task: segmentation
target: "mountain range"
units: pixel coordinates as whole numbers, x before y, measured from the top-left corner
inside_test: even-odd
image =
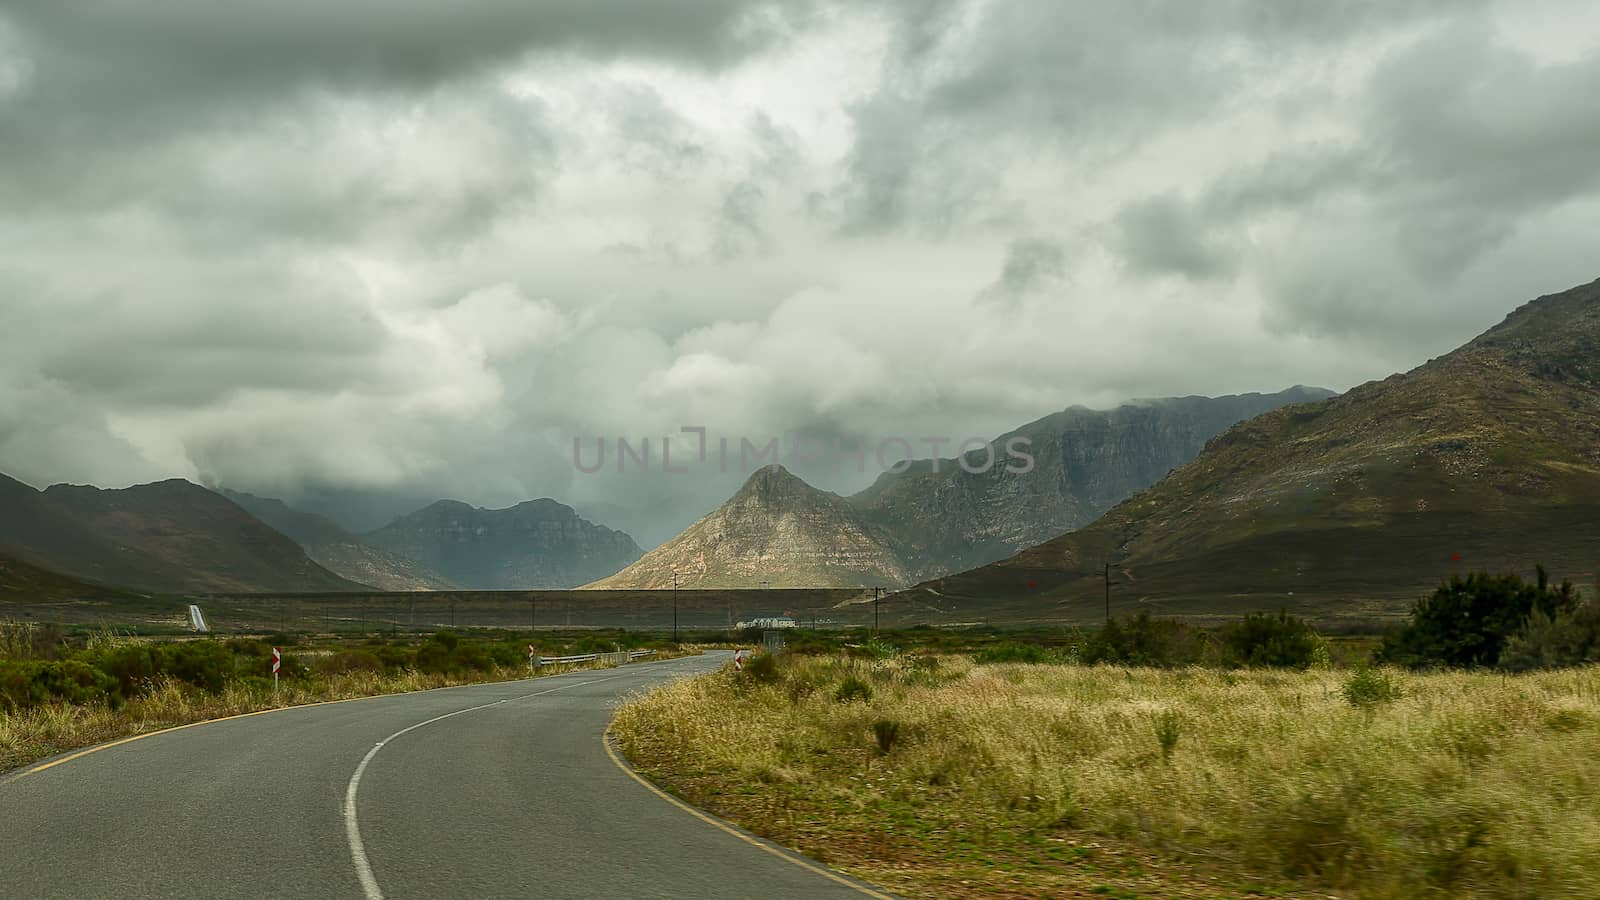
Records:
[[[327,517],[293,508],[280,500],[260,497],[251,494],[222,489],[220,493],[274,529],[298,543],[312,560],[348,579],[386,591],[450,590],[461,587],[417,560],[381,548],[348,531]]]
[[[550,499],[537,499],[503,509],[482,509],[455,500],[441,500],[363,536],[366,543],[415,562],[465,588],[484,590],[539,588],[571,588],[611,574],[639,558],[643,552],[628,534],[589,522],[569,507]]]
[[[1093,618],[1103,613],[1108,591],[1115,607],[1190,615],[1282,608],[1357,611],[1368,604],[1393,608],[1456,569],[1531,570],[1535,564],[1587,584],[1600,564],[1600,281],[1528,303],[1461,348],[1413,369],[1337,395],[1304,386],[1275,394],[1144,401],[1101,412],[1073,407],[1014,430],[959,459],[919,460],[848,498],[814,488],[777,465],[756,471],[729,501],[646,555],[628,535],[585,520],[569,507],[545,498],[494,511],[441,500],[365,535],[267,498],[215,492],[179,479],[117,490],[59,484],[42,491],[0,475],[0,592],[66,590],[76,579],[152,592],[322,592],[367,590],[604,588],[903,587],[899,606],[962,620]],[[1005,452],[1022,438],[1033,465],[1025,474],[982,462]]]
[[[1267,410],[1332,396],[1327,390],[1299,386],[1274,394],[1172,398],[1134,402],[1104,412],[1076,406],[1024,425],[957,459],[919,460],[881,476],[868,488],[848,498],[814,488],[778,465],[757,471],[729,501],[623,571],[588,586],[598,589],[653,589],[671,586],[674,571],[682,584],[707,588],[775,586],[894,587],[998,560],[1088,522],[1122,498],[1150,484],[1199,453],[1207,440],[1235,423]],[[1012,449],[1027,452],[1028,462],[1009,454]]]
[[[166,592],[287,591],[335,591],[359,589],[363,586],[334,574],[309,558],[299,545],[222,496],[181,479],[114,490],[59,484],[42,491],[0,474],[0,554],[19,563],[99,583]]]
[[[905,599],[950,609],[1032,610],[1039,615],[1100,615],[1109,574],[1117,604],[1192,615],[1222,609],[1333,606],[1350,609],[1366,601],[1415,597],[1452,571],[1469,568],[1531,572],[1540,563],[1558,577],[1591,583],[1600,564],[1600,281],[1530,302],[1466,345],[1412,370],[1359,386],[1340,396],[1272,411],[1232,427],[1209,442],[1197,458],[1088,525],[990,565],[921,584]]]

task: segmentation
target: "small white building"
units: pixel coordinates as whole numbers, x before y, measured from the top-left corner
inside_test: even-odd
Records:
[[[760,629],[765,630],[794,628],[798,627],[798,623],[794,618],[786,616],[777,616],[773,617],[761,617],[748,621],[740,621],[735,627],[741,630],[748,629]]]

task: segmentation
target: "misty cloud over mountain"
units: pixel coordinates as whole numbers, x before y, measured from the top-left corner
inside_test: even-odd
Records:
[[[493,508],[550,496],[651,546],[728,497],[750,472],[700,465],[685,474],[574,470],[573,440],[679,437],[685,425],[756,443],[787,435],[875,447],[887,437],[987,438],[1072,404],[1321,385],[1341,390],[1447,351],[1501,318],[1506,301],[1591,281],[1600,222],[1600,9],[1578,0],[1300,4],[1223,0],[1161,5],[1078,2],[494,2],[281,2],[241,11],[193,1],[115,3],[0,3],[0,469],[37,486],[65,480],[115,486],[176,476],[287,500],[363,531],[443,496]],[[878,473],[789,465],[825,490],[854,491]]]

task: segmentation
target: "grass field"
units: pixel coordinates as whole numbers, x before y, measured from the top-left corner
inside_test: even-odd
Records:
[[[879,659],[788,656],[769,671],[718,674],[657,689],[620,710],[613,729],[623,749],[643,772],[690,800],[822,860],[909,896],[1316,897],[1593,897],[1600,875],[1600,668],[1517,676],[1460,673],[1366,677],[1347,698],[1351,670],[1276,671],[1158,670],[1019,665],[976,666],[966,657],[885,656]]]
[[[525,660],[526,644],[537,641],[541,653],[551,656],[649,646],[660,660],[683,654],[684,650],[663,641],[641,641],[638,633],[490,634],[468,638],[385,640],[336,640],[275,635],[271,641],[240,639],[159,641],[108,632],[73,639],[31,626],[0,626],[0,773],[62,752],[141,733],[258,710],[475,683],[512,680],[573,670],[572,664],[531,668]],[[283,676],[276,692],[269,677],[271,644],[283,645]],[[132,674],[138,676],[130,686],[117,683]]]

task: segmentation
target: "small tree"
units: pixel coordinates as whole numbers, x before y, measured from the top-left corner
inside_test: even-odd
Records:
[[[1306,669],[1312,664],[1321,641],[1320,636],[1303,620],[1283,612],[1275,616],[1268,614],[1248,614],[1242,620],[1228,624],[1220,630],[1219,637],[1225,648],[1229,663],[1240,666]]]
[[[1472,573],[1465,578],[1456,575],[1414,606],[1408,624],[1386,637],[1378,657],[1383,661],[1415,668],[1433,665],[1468,668],[1497,666],[1507,641],[1519,632],[1536,612],[1552,619],[1577,607],[1577,593],[1569,581],[1551,589],[1546,571],[1540,566],[1535,583],[1529,584],[1516,574],[1491,575],[1487,572]]]

